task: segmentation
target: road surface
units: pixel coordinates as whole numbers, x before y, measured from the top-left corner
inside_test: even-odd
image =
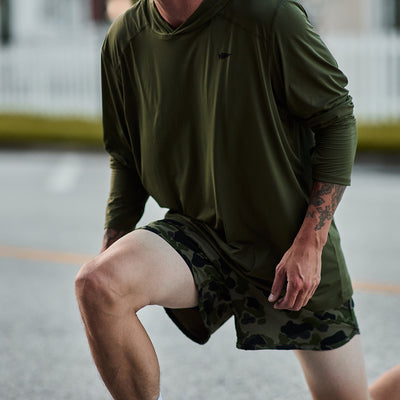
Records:
[[[0,151],[0,399],[9,400],[110,400],[91,359],[74,295],[74,278],[81,264],[99,251],[102,234],[104,209],[107,196],[109,176],[107,156],[100,152],[89,152],[30,150],[9,150]],[[399,322],[400,298],[399,228],[400,224],[400,164],[371,159],[355,164],[353,184],[346,192],[336,218],[342,237],[343,246],[355,287],[354,297],[363,338],[368,377],[371,382],[385,370],[400,362]],[[266,351],[250,352],[235,350],[234,322],[230,321],[204,346],[193,344],[177,330],[159,307],[152,307],[139,314],[152,339],[160,360],[162,375],[162,389],[164,400],[261,400],[310,399],[300,368],[291,352]],[[163,213],[154,202],[149,202],[142,223],[162,217]]]

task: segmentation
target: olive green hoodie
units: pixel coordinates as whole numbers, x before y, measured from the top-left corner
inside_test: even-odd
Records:
[[[347,81],[328,50],[309,22],[304,10],[297,2],[286,0],[205,0],[184,24],[174,30],[160,15],[152,0],[140,0],[112,25],[105,40],[102,53],[104,145],[111,156],[112,182],[105,227],[132,230],[140,219],[149,194],[162,206],[174,211],[169,217],[187,221],[237,269],[262,287],[270,288],[276,266],[296,235],[305,216],[313,180],[349,186],[356,145],[356,128],[351,98],[346,89]],[[338,305],[351,296],[352,291],[336,227],[333,222],[323,254],[321,284],[308,306],[315,309]]]

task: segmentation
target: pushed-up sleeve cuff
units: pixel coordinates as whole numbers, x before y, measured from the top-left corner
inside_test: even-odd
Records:
[[[133,230],[144,213],[144,208],[149,196],[143,186],[135,169],[131,168],[124,168],[111,157],[111,181],[110,192],[107,204],[105,224],[105,228],[110,228],[129,231]]]

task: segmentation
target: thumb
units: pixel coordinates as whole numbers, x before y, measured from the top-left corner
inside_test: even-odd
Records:
[[[286,277],[284,272],[276,272],[273,284],[271,289],[271,293],[268,299],[269,302],[272,302],[277,301],[286,281]]]

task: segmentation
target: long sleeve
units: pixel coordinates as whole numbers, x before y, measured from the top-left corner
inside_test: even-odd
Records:
[[[102,91],[103,113],[103,126],[104,144],[107,151],[110,155],[111,179],[111,183],[106,212],[105,227],[117,229],[132,230],[140,219],[143,214],[145,204],[149,196],[143,186],[139,176],[131,147],[127,128],[125,122],[123,99],[123,93],[120,74],[116,72],[119,69],[110,60],[105,53],[103,48],[102,61]]]
[[[271,49],[274,77],[274,91],[282,105],[295,119],[309,127],[315,134],[316,145],[312,156],[313,168],[313,180],[344,185],[349,185],[351,172],[357,144],[357,134],[356,123],[353,113],[353,104],[346,87],[347,79],[339,69],[335,60],[323,42],[310,23],[304,10],[298,3],[290,0],[283,1],[277,12],[272,32]]]

